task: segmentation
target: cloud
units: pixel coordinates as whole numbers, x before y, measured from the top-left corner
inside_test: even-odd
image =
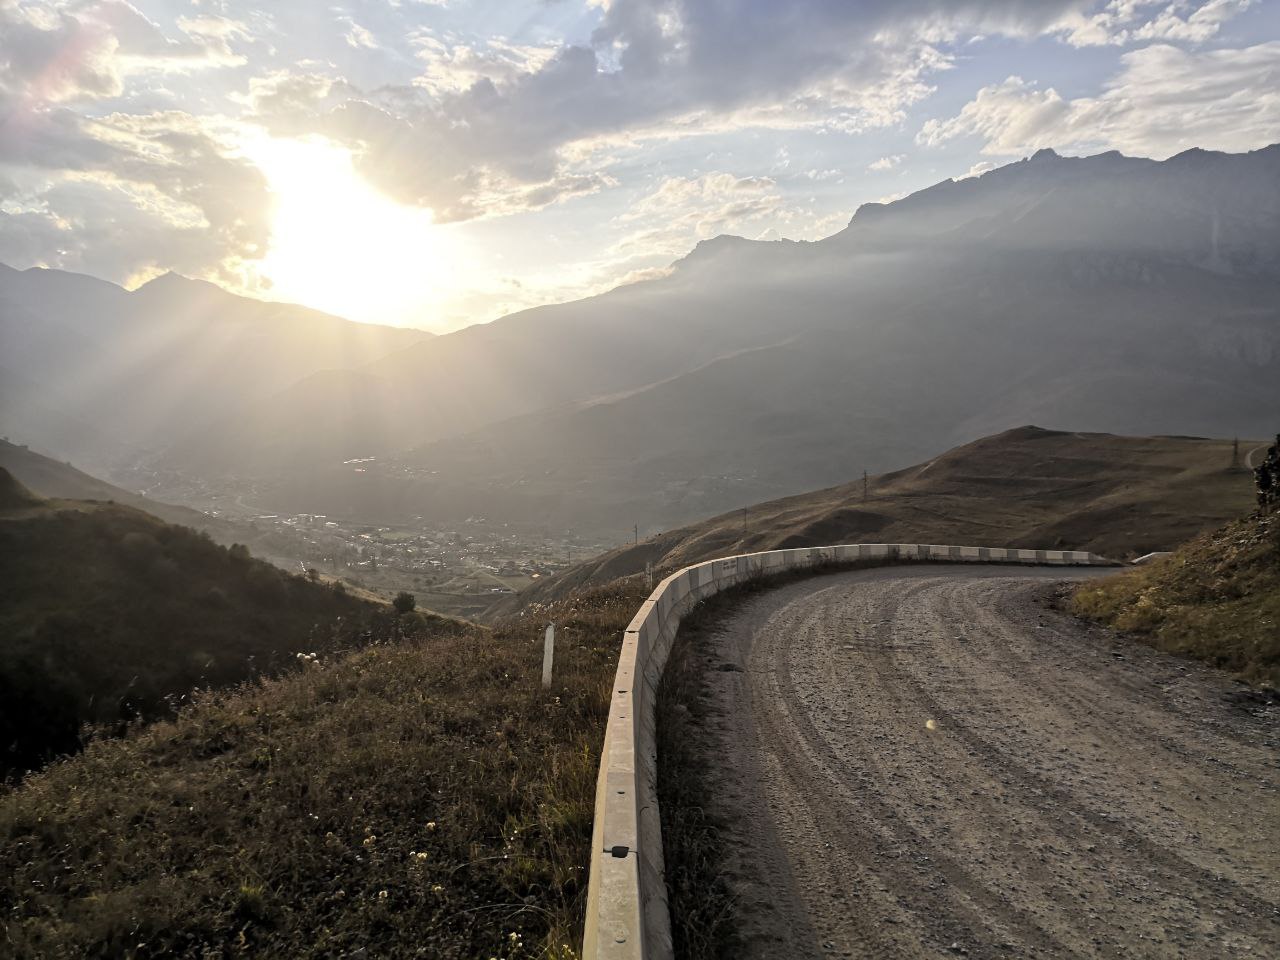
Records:
[[[584,175],[592,153],[647,139],[672,139],[747,128],[810,129],[853,134],[903,122],[908,108],[932,93],[931,76],[951,65],[937,45],[974,31],[1027,36],[1058,29],[1062,17],[1090,6],[1085,0],[897,0],[852,4],[815,0],[778,4],[761,0],[732,5],[680,0],[613,0],[605,5],[589,45],[517,45],[498,38],[474,43],[419,30],[411,39],[423,70],[409,85],[350,91],[336,103],[331,90],[316,96],[305,118],[294,98],[287,121],[353,147],[361,172],[402,202],[431,207],[441,222],[516,210],[521,196],[542,196],[534,189]],[[286,122],[279,112],[263,111],[261,122],[276,125]]]
[[[108,1],[43,7],[0,3],[0,163],[9,173],[0,186],[0,250],[17,260],[84,269],[121,279],[149,272],[162,257],[166,267],[213,275],[225,272],[229,258],[254,255],[266,243],[269,202],[261,175],[249,163],[232,158],[210,124],[178,110],[107,111],[99,104],[121,96],[131,75],[170,74],[236,63],[239,59],[227,45],[239,28],[232,22],[206,17],[182,22],[180,38],[170,38],[129,3]],[[76,111],[75,106],[98,103],[93,115]]]
[[[898,166],[906,157],[905,153],[881,157],[867,166],[868,170],[874,172],[888,171]]]
[[[18,98],[28,101],[54,103],[80,98],[99,98],[117,95],[123,90],[123,81],[114,57],[119,42],[100,25],[82,21],[70,16],[49,11],[39,16],[34,9],[14,6],[0,6],[0,95],[5,96],[9,110]]]
[[[1072,45],[1079,46],[1119,45],[1139,41],[1162,40],[1201,43],[1216,36],[1225,22],[1254,4],[1254,0],[1207,0],[1197,3],[1179,0],[1111,0],[1100,10],[1091,12],[1077,11],[1068,12],[1062,19],[1059,30]]]
[[[16,245],[29,251],[26,260],[120,278],[133,277],[164,268],[234,280],[234,259],[259,256],[267,241],[270,201],[261,173],[247,161],[235,159],[204,123],[185,113],[113,114],[90,120],[63,108],[0,121],[0,163],[13,171],[0,196],[7,216],[0,228],[7,250]]]
[[[1122,57],[1122,70],[1108,82],[1101,96],[1066,100],[1052,88],[1042,90],[1017,76],[984,88],[951,119],[926,121],[916,138],[922,145],[935,146],[958,137],[974,135],[984,138],[983,153],[994,156],[1024,155],[1042,147],[1085,150],[1103,148],[1161,159],[1195,146],[1231,151],[1253,150],[1276,141],[1280,125],[1280,98],[1275,81],[1280,72],[1280,40],[1243,48],[1190,51],[1163,44],[1131,51]]]
[[[503,38],[489,38],[473,45],[458,41],[442,39],[428,32],[420,32],[412,38],[417,57],[423,62],[423,72],[414,81],[414,85],[433,95],[461,94],[484,80],[497,86],[509,84],[544,67],[561,47],[557,43],[539,46],[514,44]]]
[[[979,177],[992,170],[997,169],[998,165],[992,161],[981,161],[971,166],[969,170],[964,174],[957,178],[961,180]]]
[[[656,188],[633,203],[616,221],[629,228],[609,251],[620,261],[666,262],[681,255],[699,241],[725,233],[758,235],[774,225],[786,205],[774,179],[767,177],[742,177],[726,172],[718,171],[699,176],[666,178]]]
[[[322,7],[296,0],[254,5],[244,0],[202,0],[150,18],[123,0],[0,1],[0,250],[113,276],[139,275],[159,264],[198,274],[229,275],[266,244],[272,202],[258,171],[234,149],[264,130],[281,137],[323,136],[348,149],[361,176],[400,203],[431,209],[437,224],[513,215],[607,191],[591,207],[623,204],[642,151],[668,142],[751,131],[812,133],[820,148],[737,172],[773,172],[782,183],[704,170],[744,161],[718,144],[702,168],[668,169],[628,216],[611,222],[616,243],[557,289],[643,269],[714,233],[812,235],[822,216],[790,192],[819,191],[816,181],[840,180],[839,137],[901,128],[976,37],[1052,37],[1070,45],[1158,43],[1125,53],[1121,71],[1097,97],[1073,100],[1016,78],[984,89],[955,118],[934,120],[920,134],[921,144],[977,135],[991,155],[1093,141],[1145,153],[1182,138],[1225,147],[1253,142],[1276,123],[1259,46],[1216,60],[1202,49],[1249,0],[738,0],[585,0],[591,9],[571,16],[481,16],[470,5],[421,0]],[[871,163],[871,171],[891,170],[904,159],[895,153]],[[555,32],[572,19],[576,33]],[[498,21],[511,36],[492,35]]]
[[[357,49],[377,49],[379,45],[377,40],[369,30],[349,16],[338,17],[338,23],[345,27],[344,39],[348,46]]]

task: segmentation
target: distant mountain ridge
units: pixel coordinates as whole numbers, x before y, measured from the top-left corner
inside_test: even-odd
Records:
[[[823,243],[911,242],[982,241],[995,246],[1022,250],[1041,248],[1162,257],[1186,262],[1216,272],[1280,279],[1280,193],[1274,185],[1280,174],[1279,144],[1236,156],[1193,148],[1162,162],[1110,152],[1091,157],[1063,157],[1046,148],[1028,159],[965,180],[949,180],[888,205],[866,204],[858,210],[847,228]]]
[[[19,271],[0,264],[0,400],[0,431],[81,461],[100,461],[127,449],[160,449],[238,405],[261,401],[317,370],[357,366],[433,336],[425,331],[359,324],[302,307],[234,295],[213,284],[166,273],[131,292],[91,277],[40,268]]]
[[[1190,151],[1162,162],[1121,156],[1061,157],[1049,150],[974,178],[947,181],[887,205],[864,205],[841,232],[815,243],[720,237],[701,243],[666,275],[580,301],[525,311],[491,323],[288,377],[245,371],[248,386],[189,392],[180,430],[153,431],[157,464],[164,469],[252,478],[265,501],[277,508],[387,519],[418,515],[522,519],[616,531],[668,527],[743,505],[917,462],[932,452],[1027,422],[1128,434],[1268,435],[1280,403],[1280,145],[1245,154]],[[201,379],[146,379],[155,399]],[[67,409],[36,389],[28,399],[93,422],[94,410]],[[345,460],[374,457],[356,472]]]

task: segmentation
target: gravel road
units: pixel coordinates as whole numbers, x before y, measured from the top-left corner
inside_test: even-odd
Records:
[[[703,642],[711,714],[697,736],[717,795],[711,812],[722,819],[745,957],[1280,957],[1280,710],[1211,669],[1151,651],[1079,622],[1051,607],[1065,577],[1094,575],[1085,571],[933,566],[843,573],[805,580],[752,596],[708,632]]]

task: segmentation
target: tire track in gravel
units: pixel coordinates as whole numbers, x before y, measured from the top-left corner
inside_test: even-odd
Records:
[[[731,880],[748,909],[738,918],[748,957],[1191,957],[1280,955],[1280,854],[1273,839],[1280,812],[1276,783],[1280,734],[1274,710],[1242,708],[1235,686],[1215,671],[1130,645],[1118,661],[1114,637],[1049,609],[1054,580],[1088,574],[1057,569],[933,566],[840,573],[794,583],[750,598],[713,631],[714,656],[745,670],[717,672],[706,681],[716,720],[707,734],[707,771],[722,786],[714,800],[734,865]]]
[[[1151,862],[1159,863],[1167,872],[1178,876],[1192,892],[1206,889],[1215,895],[1217,902],[1227,901],[1245,905],[1256,912],[1264,914],[1275,907],[1261,901],[1230,881],[1186,861],[1173,852],[1121,824],[1117,824],[1110,815],[1091,811],[1068,790],[1063,789],[1029,767],[1015,761],[1004,763],[1005,769],[1024,795],[1048,801],[1057,817],[1071,817],[1079,829],[1111,835],[1118,843],[1134,848]],[[916,685],[913,690],[900,691],[901,699],[912,699],[921,704],[934,719],[962,740],[982,759],[991,764],[1001,762],[1000,751],[988,740],[963,723],[955,713],[926,691],[924,685]],[[1207,909],[1211,899],[1206,898],[1196,906]],[[1046,815],[1050,811],[1044,803],[1036,803]],[[1141,731],[1145,741],[1147,732]]]
[[[855,774],[847,760],[839,755],[810,721],[785,657],[777,663],[777,693],[789,718],[788,729],[778,731],[784,739],[799,740],[804,749],[786,768],[792,788],[810,798],[807,803],[831,840],[841,839],[840,856],[847,858],[854,854],[895,859],[901,854],[889,855],[886,849],[933,850],[928,860],[945,881],[944,896],[951,900],[950,909],[921,920],[935,941],[955,942],[974,926],[985,922],[984,917],[995,917],[1002,929],[1016,931],[1021,941],[1043,949],[1059,947],[1028,915],[1001,902],[954,860],[939,854],[929,839],[912,827],[909,819],[879,797],[874,789],[860,790],[855,803],[844,802],[840,810],[830,810],[830,803],[841,799],[828,794],[832,782],[848,782]],[[882,878],[900,902],[918,891],[919,880],[894,872]],[[858,941],[824,923],[831,944],[839,943],[841,952],[852,953]],[[882,841],[868,843],[868,832],[848,829],[846,818],[860,820],[877,829]],[[877,680],[888,687],[887,676],[881,673]],[[763,650],[767,658],[776,651]]]

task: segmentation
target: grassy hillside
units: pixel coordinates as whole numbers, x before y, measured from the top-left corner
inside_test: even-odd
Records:
[[[1253,499],[1251,476],[1245,469],[1231,470],[1231,441],[1179,437],[1131,437],[1091,433],[1070,433],[1023,427],[967,444],[912,468],[869,478],[865,499],[862,481],[765,503],[679,528],[599,556],[494,607],[494,613],[508,612],[525,602],[563,596],[582,586],[642,572],[648,562],[660,573],[719,556],[778,548],[860,542],[915,542],[1081,549],[1119,558],[1170,548],[1249,510]]]
[[[22,511],[41,508],[44,503],[43,499],[30,491],[7,471],[0,468],[0,512]]]
[[[218,687],[281,667],[299,653],[334,649],[390,635],[396,624],[386,607],[283,572],[251,557],[244,547],[223,548],[200,534],[122,505],[36,498],[1,468],[4,501],[0,513],[0,603],[0,775],[35,767],[51,756],[77,748],[84,723],[112,724],[164,716],[195,687]]]
[[[71,464],[39,453],[22,444],[0,439],[0,469],[6,470],[26,488],[45,498],[110,502],[135,508],[167,522],[206,532],[217,542],[229,546],[236,542],[248,544],[261,556],[269,545],[252,526],[209,515],[193,508],[163,502],[123,488],[86,473]]]
[[[112,501],[139,509],[172,523],[199,528],[216,521],[198,511],[185,507],[162,503],[124,489],[83,472],[71,465],[40,454],[26,446],[0,439],[0,467],[8,472],[26,488],[46,498],[106,501]]]
[[[1255,516],[1228,524],[1183,546],[1171,555],[1113,577],[1083,585],[1073,597],[1075,612],[1129,633],[1159,649],[1203,660],[1232,672],[1250,682],[1280,689],[1280,515]]]
[[[498,627],[376,645],[228,692],[201,697],[170,722],[155,723],[123,739],[93,742],[83,754],[53,765],[0,798],[0,906],[6,924],[0,954],[28,957],[202,958],[212,956],[505,958],[564,957],[577,945],[585,900],[596,770],[619,634],[641,600],[639,589],[613,589],[534,611]],[[554,688],[540,689],[542,627],[549,618],[559,624]]]

